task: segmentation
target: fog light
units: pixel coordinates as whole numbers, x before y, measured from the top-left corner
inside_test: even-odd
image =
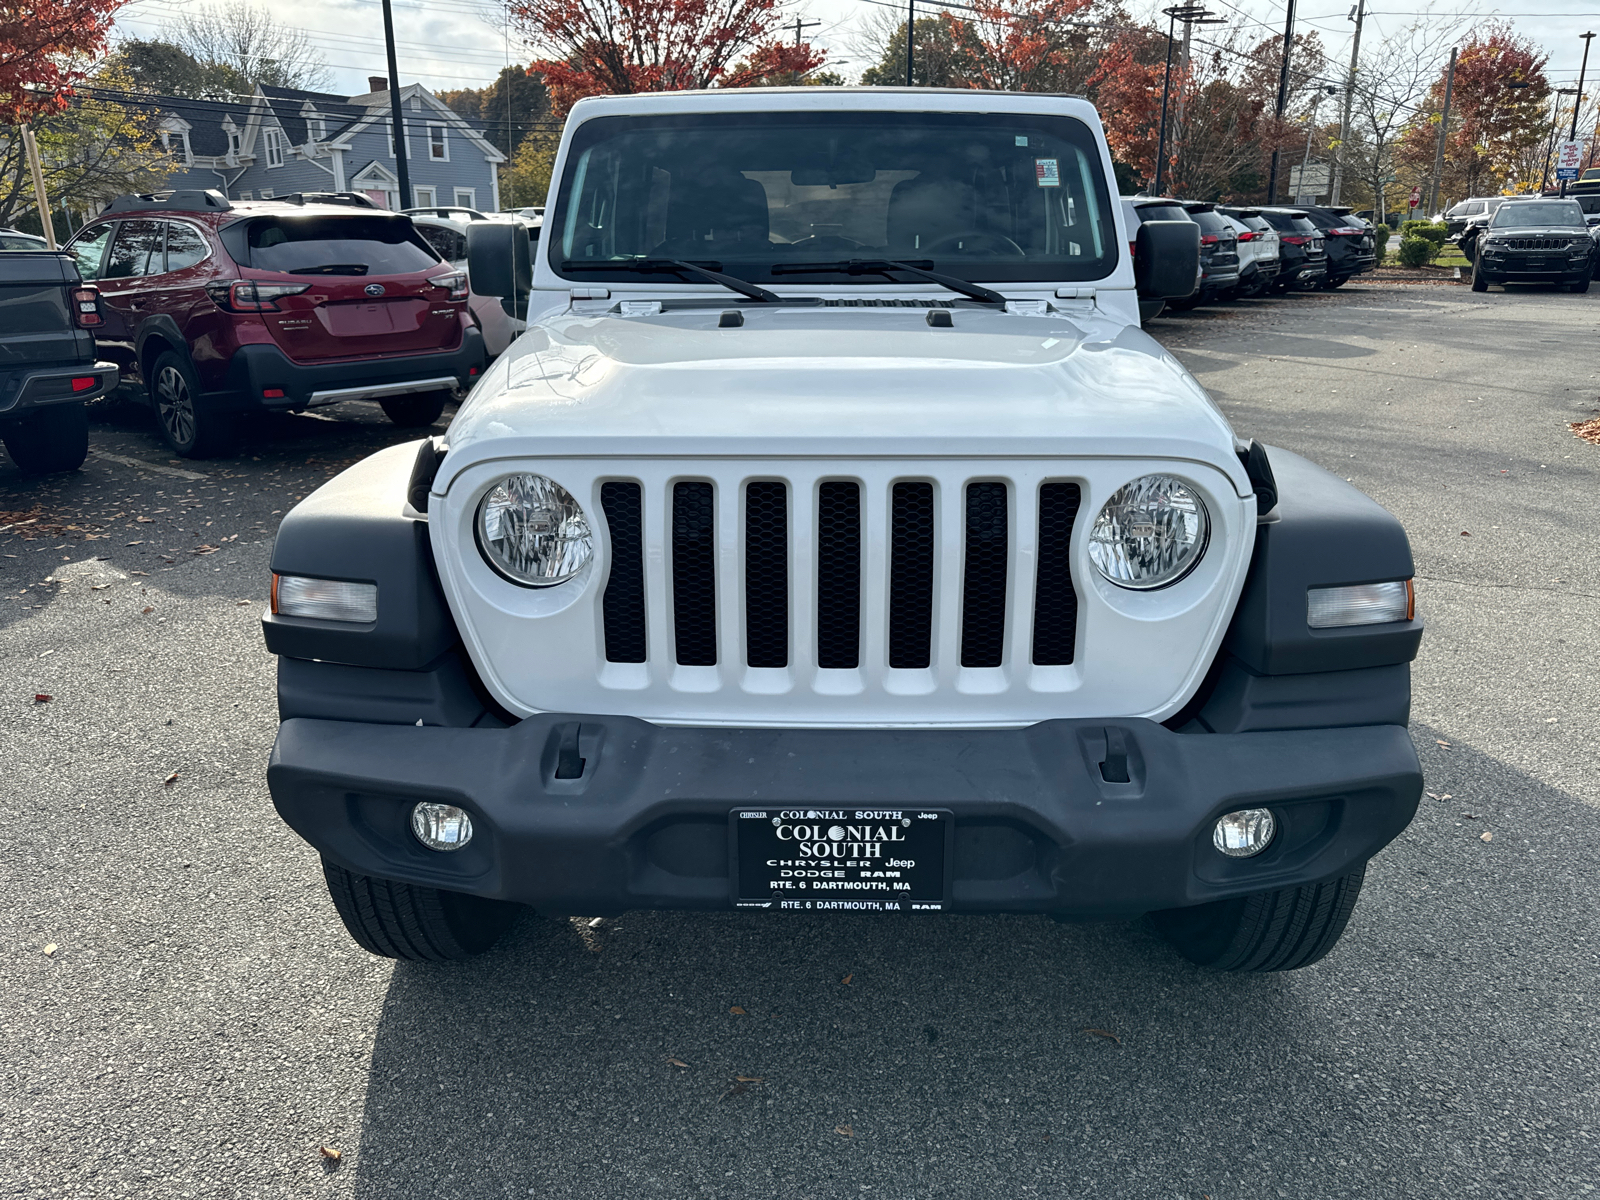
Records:
[[[278,615],[367,624],[375,622],[377,617],[377,584],[276,574],[272,578],[271,611]]]
[[[465,847],[474,835],[469,813],[454,805],[424,802],[414,806],[411,820],[413,833],[424,846],[437,851],[453,851]]]
[[[1213,841],[1215,848],[1225,855],[1238,858],[1254,856],[1267,848],[1275,834],[1275,820],[1268,809],[1244,809],[1227,814],[1218,820],[1214,828]]]
[[[1307,603],[1307,623],[1312,628],[1334,628],[1413,620],[1415,615],[1415,598],[1412,580],[1401,580],[1381,583],[1309,589]]]

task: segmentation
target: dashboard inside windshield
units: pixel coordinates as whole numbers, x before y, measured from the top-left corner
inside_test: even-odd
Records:
[[[629,261],[686,259],[751,281],[794,281],[790,267],[868,259],[906,261],[973,281],[1099,280],[1115,268],[1118,253],[1109,195],[1093,133],[1078,119],[1044,114],[810,111],[602,117],[585,122],[576,129],[547,230],[548,261],[557,274],[585,282],[638,279]],[[812,283],[844,282],[850,274],[806,273]]]

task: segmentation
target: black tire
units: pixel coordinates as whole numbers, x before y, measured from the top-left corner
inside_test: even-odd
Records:
[[[443,391],[395,396],[379,400],[380,406],[391,422],[400,428],[417,428],[430,426],[437,422],[451,393]]]
[[[24,474],[35,475],[77,470],[85,460],[88,448],[88,425],[86,407],[80,403],[69,403],[44,408],[25,420],[5,427],[3,441],[12,460]]]
[[[1290,888],[1182,909],[1168,910],[1151,914],[1157,930],[1173,944],[1183,956],[1200,965],[1223,971],[1275,971],[1299,969],[1317,962],[1330,951],[1342,935],[1361,890],[1366,865],[1357,871],[1324,883]]]
[[[1481,271],[1474,270],[1471,286],[1472,291],[1477,292],[1487,292],[1489,284],[1487,279]]]
[[[1587,274],[1580,282],[1570,284],[1568,290],[1575,294],[1581,294],[1585,293],[1589,290],[1591,279]]]
[[[489,949],[513,924],[524,908],[518,904],[358,875],[323,859],[324,874],[332,900],[348,932],[359,945],[375,955],[410,961],[439,962],[469,957]]]
[[[175,453],[185,458],[205,458],[227,453],[233,446],[236,428],[232,414],[220,412],[203,400],[197,375],[187,356],[170,350],[160,354],[151,366],[148,384],[150,398],[162,436]]]
[[[1332,290],[1338,288],[1348,281],[1349,277],[1327,277],[1322,284],[1323,290]]]

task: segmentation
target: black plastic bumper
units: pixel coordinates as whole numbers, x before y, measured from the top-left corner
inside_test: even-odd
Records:
[[[1398,836],[1414,815],[1423,780],[1407,730],[1397,725],[1237,734],[1184,735],[1147,720],[1054,720],[1015,730],[786,730],[664,727],[620,716],[539,715],[504,729],[464,729],[295,718],[282,723],[267,773],[274,804],[284,819],[322,854],[357,873],[533,904],[551,913],[601,915],[642,908],[731,909],[729,813],[750,804],[947,808],[956,818],[951,910],[971,912],[1047,912],[1080,917],[1130,915],[1321,880],[1348,872]],[[1212,825],[1225,811],[1262,806],[1273,808],[1281,832],[1265,852],[1251,859],[1227,859],[1211,847]],[[409,833],[409,811],[419,799],[455,803],[470,811],[477,834],[466,848],[447,854],[427,850]]]
[[[292,362],[276,345],[252,344],[239,347],[229,363],[224,390],[211,399],[247,409],[289,410],[305,408],[317,393],[389,385],[400,387],[419,380],[452,378],[463,391],[469,388],[487,364],[482,334],[475,328],[466,328],[457,349],[431,354],[408,354],[337,362],[308,364]],[[269,389],[283,392],[281,397],[263,396]]]
[[[0,373],[0,418],[22,416],[43,406],[61,403],[82,402],[103,396],[118,383],[119,369],[111,362],[97,362],[90,364],[55,364]],[[94,378],[93,386],[80,390],[73,389],[74,380]]]
[[[1578,284],[1591,277],[1592,267],[1588,260],[1575,264],[1567,263],[1558,268],[1532,270],[1512,260],[1501,262],[1489,262],[1480,254],[1475,267],[1484,282],[1499,285],[1510,283],[1543,284]]]

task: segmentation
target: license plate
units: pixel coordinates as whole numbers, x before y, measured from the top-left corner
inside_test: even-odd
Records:
[[[735,907],[796,911],[940,911],[948,907],[953,815],[945,809],[891,809],[847,808],[759,808],[734,810],[730,815]]]
[[[1545,260],[1541,258],[1530,258],[1523,261],[1522,265],[1525,269],[1534,270],[1544,269],[1545,265]]]

